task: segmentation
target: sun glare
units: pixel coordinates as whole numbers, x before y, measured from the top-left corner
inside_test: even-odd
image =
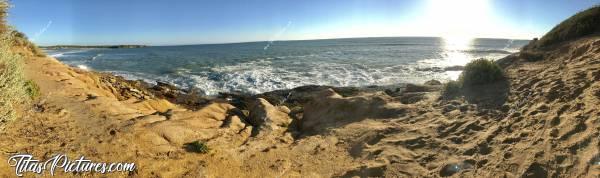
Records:
[[[428,3],[426,13],[426,21],[432,22],[429,26],[429,28],[434,28],[439,36],[450,39],[456,39],[460,38],[464,39],[476,37],[480,32],[488,30],[492,26],[488,25],[491,17],[489,10],[489,0],[429,0]]]
[[[444,51],[442,65],[450,66],[459,65],[464,65],[469,62],[472,58],[467,51],[472,49],[474,38],[481,37],[494,30],[493,22],[491,13],[489,0],[428,0],[423,21],[428,22],[425,27],[438,36],[443,37],[443,45]],[[452,79],[456,79],[460,73],[459,71],[449,71],[448,74]]]
[[[444,49],[442,64],[447,66],[464,65],[472,59],[466,51],[471,49],[473,44],[474,39],[469,37],[451,36],[447,37],[443,37]],[[461,72],[459,71],[446,71],[446,74],[453,80],[457,80]]]

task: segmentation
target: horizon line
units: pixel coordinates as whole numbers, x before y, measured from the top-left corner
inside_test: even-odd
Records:
[[[43,45],[39,45],[39,47],[67,46],[108,46],[131,45],[141,45],[150,47],[173,46],[183,46],[206,45],[220,45],[235,44],[256,43],[267,42],[265,43],[272,42],[279,42],[302,41],[311,41],[328,40],[351,39],[355,39],[378,38],[445,38],[438,36],[374,36],[370,37],[352,37],[330,38],[325,38],[303,39],[294,39],[276,40],[268,41],[270,40],[251,41],[229,42],[206,43],[172,44],[161,44],[157,45],[129,43],[113,44],[65,44]],[[474,37],[473,39],[495,39],[518,40],[532,40],[530,39],[516,38],[494,37]]]

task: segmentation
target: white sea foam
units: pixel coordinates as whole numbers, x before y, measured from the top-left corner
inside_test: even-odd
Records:
[[[121,76],[131,80],[143,80],[150,83],[155,83],[155,81],[162,81],[170,83],[178,87],[187,88],[197,88],[202,90],[205,95],[216,95],[220,92],[231,92],[235,91],[253,94],[276,90],[293,88],[305,85],[355,86],[378,85],[384,85],[409,82],[412,83],[421,83],[429,79],[448,80],[448,76],[442,73],[427,72],[413,70],[406,66],[399,65],[386,67],[381,69],[370,68],[361,64],[341,64],[325,62],[305,63],[282,67],[270,60],[258,60],[249,62],[226,66],[214,67],[210,71],[195,73],[192,74],[189,69],[177,69],[175,73],[167,75],[152,75],[141,73],[118,71],[112,71],[110,72]]]
[[[88,66],[84,65],[80,64],[82,65],[77,65],[77,68],[84,70],[90,70]]]
[[[104,54],[100,53],[91,58],[91,60],[96,60],[97,58],[102,56]]]
[[[49,56],[56,58],[64,56],[64,53],[58,53],[54,54],[52,54]]]

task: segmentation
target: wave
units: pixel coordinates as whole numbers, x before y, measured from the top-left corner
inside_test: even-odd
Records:
[[[433,46],[429,44],[410,43],[380,43],[382,44],[378,44],[376,45],[383,46]]]
[[[281,62],[263,59],[231,65],[214,67],[206,71],[196,71],[179,67],[174,73],[157,75],[140,72],[114,71],[107,71],[113,74],[123,77],[130,80],[142,80],[148,83],[154,84],[158,81],[165,82],[184,89],[188,89],[193,88],[200,89],[204,95],[211,96],[215,96],[222,92],[237,92],[255,94],[276,90],[289,89],[301,86],[308,85],[353,86],[387,85],[401,83],[421,83],[431,79],[436,79],[444,81],[450,79],[443,73],[428,71],[418,71],[409,66],[403,65],[395,65],[377,69],[358,63],[342,64],[327,62],[317,62],[309,64],[305,62],[293,63]],[[283,68],[282,65],[288,65]]]
[[[420,83],[433,79],[444,81],[451,79],[460,72],[460,68],[450,66],[463,65],[472,59],[481,58],[498,59],[512,53],[511,49],[501,48],[492,48],[498,44],[474,46],[476,49],[456,49],[446,50],[443,45],[436,42],[418,41],[397,42],[393,41],[375,41],[371,40],[354,42],[335,41],[319,43],[307,42],[283,42],[269,48],[268,52],[263,51],[264,44],[254,46],[238,45],[214,45],[140,49],[134,50],[120,50],[83,52],[79,51],[55,51],[55,56],[65,63],[75,67],[83,67],[91,70],[96,67],[131,80],[142,80],[152,84],[158,81],[166,82],[185,89],[194,88],[201,89],[205,95],[216,95],[220,92],[239,92],[256,94],[274,90],[287,89],[305,85],[353,86],[386,85],[402,83]],[[396,47],[380,47],[382,46],[398,46]],[[500,47],[506,47],[503,42]]]
[[[54,54],[50,54],[51,57],[56,58],[64,56],[65,53],[58,53]]]
[[[86,65],[81,64],[76,66],[78,67],[77,68],[84,70],[90,70],[90,68]]]
[[[285,68],[281,67],[282,64],[267,60],[257,60],[238,64],[211,68],[209,71],[195,72],[188,70],[181,70],[177,73],[156,76],[137,73],[118,72],[117,75],[124,75],[125,78],[137,80],[140,79],[152,83],[157,80],[166,82],[185,89],[194,88],[200,89],[205,95],[212,96],[216,95],[220,92],[237,92],[255,94],[276,90],[288,89],[306,85],[353,86],[385,85],[401,83],[421,83],[429,79],[448,80],[444,73],[413,70],[406,66],[398,65],[377,69],[359,64],[339,64],[335,63],[321,62],[310,64],[303,63],[293,64]]]
[[[104,54],[101,53],[96,54],[93,58],[92,56],[91,60],[95,60],[99,57],[100,57]]]
[[[515,52],[513,51],[504,50],[496,49],[473,49],[469,50],[462,50],[462,52],[476,54],[487,54],[491,53],[504,54],[511,54]]]
[[[48,55],[52,57],[57,58],[63,57],[71,55],[78,55],[85,52],[90,51],[90,49],[78,49],[76,50],[70,49],[68,50],[44,50]]]

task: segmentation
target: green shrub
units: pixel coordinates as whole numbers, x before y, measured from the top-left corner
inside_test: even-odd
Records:
[[[478,59],[468,63],[465,67],[460,77],[460,81],[463,86],[481,85],[495,82],[500,80],[504,78],[504,75],[501,67],[497,64],[491,60],[482,59]]]
[[[443,86],[442,95],[445,98],[450,99],[460,96],[461,92],[462,84],[458,81],[450,81]]]
[[[199,153],[204,154],[209,152],[210,150],[210,149],[206,143],[201,141],[193,141],[195,142],[186,143],[185,146],[186,150],[190,152]]]
[[[574,15],[553,28],[551,31],[546,34],[539,40],[533,44],[533,47],[546,47],[558,43],[565,41],[572,40],[581,37],[594,34],[600,34],[600,6],[595,6],[591,8],[580,12]]]
[[[25,83],[25,88],[28,95],[31,99],[34,99],[40,96],[41,94],[39,86],[33,81],[31,80],[27,80]]]

